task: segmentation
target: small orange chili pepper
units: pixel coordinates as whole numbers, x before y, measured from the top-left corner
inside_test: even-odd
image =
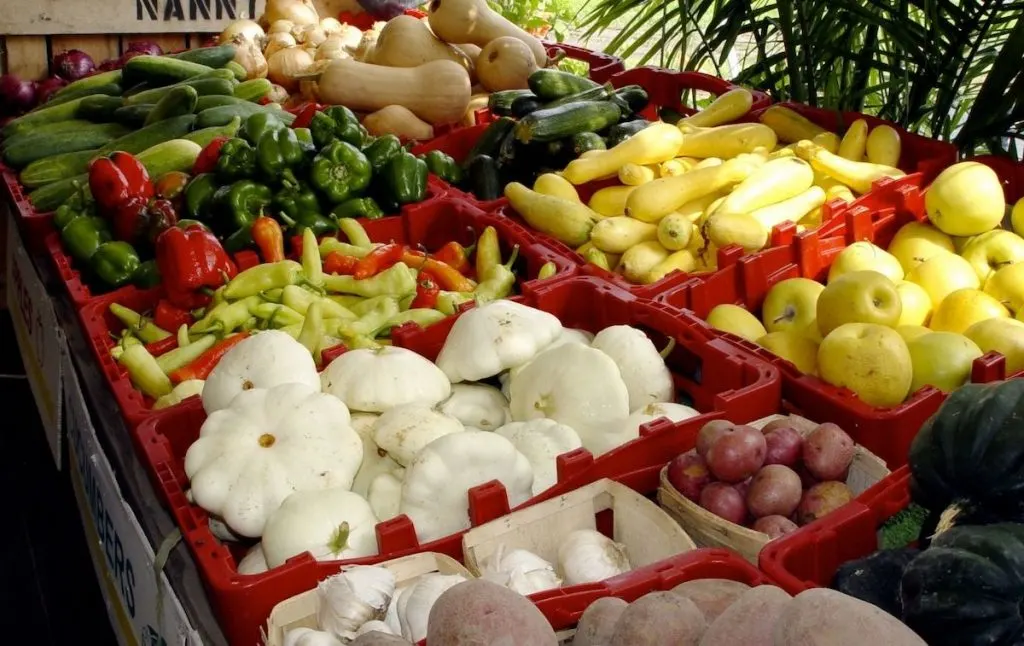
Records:
[[[447,291],[470,292],[476,287],[475,283],[450,265],[425,256],[421,253],[407,250],[403,255],[401,260],[412,268],[427,272],[438,284],[441,288]]]
[[[443,262],[454,268],[463,274],[467,274],[471,269],[469,258],[475,245],[468,247],[464,247],[457,242],[453,241],[447,243],[430,256],[437,261]]]
[[[260,216],[254,220],[251,230],[251,237],[258,247],[265,263],[279,262],[285,259],[283,237],[283,233],[279,223],[275,219],[265,216]]]
[[[215,366],[229,350],[249,336],[249,332],[241,332],[221,341],[205,352],[192,362],[184,367],[174,371],[170,375],[171,381],[176,384],[191,379],[206,379]]]
[[[337,251],[333,251],[328,254],[324,260],[323,269],[326,274],[347,275],[354,275],[358,264],[358,259],[352,256],[345,255]]]
[[[395,243],[389,243],[376,248],[359,260],[353,275],[358,280],[371,277],[391,267],[400,261],[405,251],[405,246]]]

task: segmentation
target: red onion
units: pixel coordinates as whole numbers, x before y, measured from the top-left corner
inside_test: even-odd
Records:
[[[135,41],[128,44],[127,52],[139,52],[147,55],[160,56],[164,53],[161,47],[157,44],[151,41]]]
[[[52,62],[54,72],[59,76],[67,80],[72,81],[80,79],[89,75],[95,69],[95,64],[92,58],[86,53],[80,50],[73,49],[61,52],[55,55]]]
[[[122,66],[120,59],[116,58],[106,59],[94,70],[94,74],[113,70],[118,69]]]
[[[144,53],[140,51],[135,51],[129,50],[124,52],[121,56],[118,61],[119,67],[124,65],[128,61],[134,57],[144,55]]]
[[[40,104],[47,102],[52,94],[67,84],[67,81],[57,76],[51,76],[37,84],[36,93],[36,101]]]
[[[13,75],[0,75],[0,106],[5,114],[18,114],[35,106],[36,92],[36,83],[29,81],[24,81]]]

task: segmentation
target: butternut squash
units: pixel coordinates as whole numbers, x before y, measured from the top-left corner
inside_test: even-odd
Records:
[[[488,90],[493,92],[517,89],[529,89],[528,79],[532,73],[538,69],[533,53],[525,43],[515,37],[501,37],[491,41],[483,48],[477,61],[475,70],[480,83]]]
[[[461,44],[455,45],[469,60],[474,67],[475,67],[477,61],[482,50],[480,46],[470,43],[459,43]]]
[[[332,60],[317,76],[319,97],[323,103],[343,105],[357,111],[372,112],[391,105],[400,105],[409,109],[419,118],[434,125],[456,123],[465,115],[471,99],[471,86],[469,76],[463,67],[449,60],[438,60],[408,68],[394,68],[348,60]]]
[[[543,45],[539,40],[491,9],[486,0],[432,0],[429,5],[428,16],[430,27],[437,36],[448,43],[470,43],[483,47],[496,38],[507,36],[516,38],[524,42],[534,54],[536,64],[543,68],[547,63],[547,53]]]
[[[401,68],[414,67],[436,60],[449,60],[463,66],[468,72],[471,68],[471,63],[462,51],[438,39],[431,31],[428,25],[421,20],[409,15],[399,15],[387,22],[379,34],[370,62],[375,64]]]
[[[423,121],[407,108],[400,105],[391,105],[383,108],[364,117],[362,124],[371,135],[378,136],[386,134],[392,134],[404,139],[413,140],[426,140],[434,137],[434,129],[430,124]]]

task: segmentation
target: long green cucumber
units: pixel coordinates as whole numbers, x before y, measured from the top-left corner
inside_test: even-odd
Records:
[[[73,132],[62,132],[29,136],[23,140],[7,147],[4,151],[4,161],[12,168],[20,169],[39,159],[66,152],[73,152],[97,148],[127,134],[130,130],[122,124],[96,124],[81,128]]]
[[[57,91],[52,95],[52,99],[56,99],[64,96],[68,94],[74,94],[88,88],[96,88],[111,84],[120,84],[122,76],[121,70],[119,69],[97,74],[77,80],[71,83]]]
[[[91,95],[83,98],[75,115],[79,118],[98,123],[103,123],[114,121],[115,111],[123,106],[123,100],[119,96]]]
[[[200,96],[196,108],[196,112],[200,113],[212,108],[226,106],[242,105],[251,103],[251,102],[234,96],[214,95]]]
[[[554,100],[590,89],[601,85],[591,80],[568,72],[555,69],[541,69],[532,73],[528,79],[528,84],[531,91],[540,98],[549,101]]]
[[[235,117],[245,119],[253,115],[269,111],[279,118],[286,125],[291,125],[295,118],[292,114],[280,109],[270,108],[254,103],[245,102],[237,105],[229,105],[212,108],[199,112],[196,127],[201,128],[226,125]]]
[[[272,91],[272,83],[266,79],[253,79],[239,84],[233,89],[233,96],[249,101],[257,101],[267,95]]]
[[[196,89],[190,86],[179,86],[164,95],[155,105],[153,109],[147,116],[144,125],[151,125],[168,118],[189,114],[193,114],[198,100],[198,95]]]
[[[114,96],[121,96],[123,90],[119,84],[108,84],[96,87],[83,88],[74,92],[63,95],[59,97],[54,97],[44,105],[48,106],[54,106],[63,104],[83,97],[99,95]]]
[[[29,132],[37,125],[75,119],[82,97],[68,102],[32,111],[8,123],[0,132],[5,139],[11,137],[16,134]]]
[[[114,114],[114,120],[129,126],[141,128],[145,122],[148,116],[155,106],[154,104],[140,104],[138,105],[125,106],[116,110]]]
[[[231,95],[235,88],[233,76],[228,70],[213,70],[210,75],[202,75],[173,85],[150,89],[139,92],[125,99],[125,105],[148,104],[155,104],[168,93],[179,87],[193,87],[199,96],[210,95]]]
[[[233,60],[236,54],[236,47],[232,44],[225,44],[209,47],[192,49],[175,54],[168,55],[166,57],[189,62],[201,64],[213,68],[220,68],[224,67]]]
[[[232,60],[224,64],[223,68],[232,71],[236,80],[243,83],[247,78],[248,73],[242,65]]]
[[[51,134],[63,132],[72,132],[81,128],[95,125],[91,122],[83,119],[71,119],[71,120],[40,124],[29,130],[14,134],[0,144],[0,150],[6,149],[8,146],[17,145],[22,142],[27,138],[43,134]]]
[[[234,137],[240,128],[243,120],[239,117],[235,117],[232,121],[223,126],[214,126],[194,131],[182,138],[196,143],[205,148],[215,139],[219,137]]]
[[[212,71],[211,67],[201,64],[164,56],[141,55],[130,59],[124,66],[122,71],[123,79],[122,85],[129,87],[140,82],[146,82],[153,86],[170,85]]]

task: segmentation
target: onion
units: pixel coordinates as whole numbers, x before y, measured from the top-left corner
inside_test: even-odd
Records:
[[[268,102],[277,103],[283,103],[289,99],[289,92],[284,88],[279,85],[272,84],[271,91],[264,97],[270,101]]]
[[[313,47],[315,48],[325,41],[327,37],[326,32],[318,25],[309,25],[304,28],[302,42],[308,47]]]
[[[237,40],[233,42],[236,46],[236,52],[234,61],[242,66],[246,71],[246,78],[250,80],[260,78],[266,78],[268,71],[268,63],[257,44],[251,41]]]
[[[67,81],[57,76],[52,76],[36,84],[36,102],[40,104],[45,103],[51,96],[55,92],[67,84]]]
[[[332,17],[326,17],[321,19],[320,23],[320,27],[329,35],[341,32],[343,25],[336,19]]]
[[[350,53],[345,47],[340,37],[333,35],[327,38],[317,49],[315,57],[315,61],[328,60],[333,60],[350,58]]]
[[[303,48],[297,47],[292,47],[276,52],[268,61],[268,72],[267,76],[272,82],[281,86],[290,92],[294,91],[299,85],[297,76],[307,72],[314,64],[313,56]]]
[[[36,99],[36,84],[30,81],[24,81],[12,74],[0,76],[0,106],[5,114],[17,114],[34,107]]]
[[[338,33],[347,48],[352,51],[356,50],[364,39],[364,33],[354,26],[345,24]]]
[[[286,33],[290,35],[295,26],[290,20],[276,20],[269,28],[266,34],[271,35],[277,33]]]
[[[157,44],[151,41],[135,41],[129,43],[127,51],[137,51],[147,55],[160,56],[164,53],[161,47]]]
[[[255,21],[243,19],[230,23],[221,33],[219,39],[219,43],[238,43],[240,40],[254,43],[261,47],[265,35],[264,31]]]
[[[266,22],[272,24],[278,20],[287,20],[299,26],[319,23],[319,17],[312,2],[300,0],[267,0],[263,17]]]
[[[297,44],[294,38],[290,33],[284,33],[279,32],[271,34],[268,38],[267,43],[263,51],[264,57],[268,59],[278,51],[292,47]]]
[[[53,57],[52,66],[55,74],[67,80],[72,81],[77,80],[89,75],[95,69],[95,64],[92,58],[86,53],[80,50],[74,49],[62,51]]]
[[[99,66],[98,66],[94,72],[95,73],[110,71],[118,69],[122,66],[122,61],[118,58],[105,59]]]

